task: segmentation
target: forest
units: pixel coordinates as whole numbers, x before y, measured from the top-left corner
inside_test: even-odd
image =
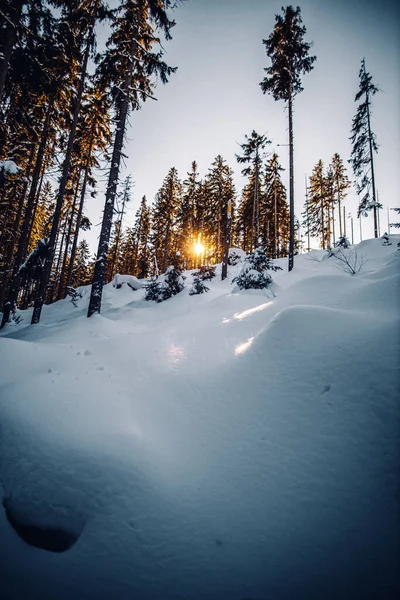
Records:
[[[179,258],[181,270],[227,262],[231,246],[250,253],[260,247],[272,258],[288,257],[289,272],[293,267],[295,253],[311,250],[311,237],[324,249],[332,248],[340,237],[347,236],[344,201],[352,183],[343,158],[336,153],[328,166],[318,160],[309,179],[303,214],[294,214],[294,156],[293,105],[296,95],[302,91],[302,76],[312,70],[317,57],[311,54],[312,43],[307,41],[300,8],[287,7],[276,18],[275,28],[263,42],[270,63],[260,84],[261,91],[288,106],[290,171],[288,192],[283,182],[279,155],[267,152],[272,140],[255,130],[244,135],[236,158],[246,182],[242,191],[235,190],[232,166],[220,155],[216,156],[204,178],[200,177],[195,156],[184,175],[172,165],[154,198],[134,199],[139,206],[132,228],[123,220],[132,197],[135,172],[122,178],[124,150],[130,115],[154,96],[157,83],[166,84],[177,68],[166,63],[163,43],[172,39],[175,10],[181,2],[170,0],[122,0],[112,9],[102,0],[0,0],[0,306],[3,312],[2,327],[22,309],[33,306],[32,324],[39,322],[43,305],[63,298],[80,286],[93,284],[88,315],[100,312],[103,285],[111,281],[117,272],[142,278],[157,277]],[[360,197],[359,217],[373,212],[376,238],[378,234],[377,212],[380,206],[376,194],[373,159],[378,147],[370,122],[371,97],[378,91],[362,60],[356,111],[351,131],[353,150],[350,161]],[[92,255],[84,233],[93,226],[84,206],[90,196],[104,206],[97,253]],[[106,24],[110,33],[104,49],[100,51],[97,44],[98,28]],[[99,175],[107,171],[106,196],[99,192]]]

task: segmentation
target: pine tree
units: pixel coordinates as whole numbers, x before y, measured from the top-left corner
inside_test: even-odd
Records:
[[[72,57],[76,54],[76,59],[82,63],[76,86],[77,88],[72,111],[72,117],[62,169],[51,230],[48,243],[49,250],[35,302],[31,323],[36,324],[40,321],[41,311],[46,298],[46,290],[51,272],[59,223],[61,218],[64,198],[69,176],[73,149],[86,81],[90,54],[95,41],[94,29],[97,19],[104,17],[104,9],[101,0],[88,0],[84,2],[69,3],[66,17],[71,30],[73,39],[71,43]],[[85,25],[82,30],[82,20]]]
[[[273,258],[287,256],[289,238],[290,220],[285,187],[282,182],[280,173],[284,170],[279,163],[278,155],[274,153],[266,165],[265,176],[264,191],[261,198],[260,215],[260,240],[263,246],[268,249]]]
[[[71,287],[76,288],[80,286],[84,286],[90,284],[90,276],[89,261],[90,253],[89,246],[86,240],[82,239],[77,248],[76,256],[74,266],[72,273]]]
[[[199,272],[196,272],[192,274],[193,278],[193,282],[191,287],[189,291],[189,295],[196,295],[204,293],[209,291],[209,289],[204,283],[204,282],[199,274]]]
[[[265,135],[261,135],[253,130],[250,136],[245,135],[245,142],[240,145],[243,153],[240,155],[235,155],[239,163],[250,165],[242,170],[242,176],[250,176],[250,179],[245,197],[246,201],[252,194],[252,207],[243,208],[243,214],[249,215],[251,212],[250,248],[250,252],[258,245],[260,233],[260,213],[259,208],[261,189],[262,164],[264,156],[264,149],[266,145],[271,143]]]
[[[331,196],[327,184],[327,180],[324,171],[323,161],[319,160],[315,166],[309,179],[307,205],[303,215],[304,220],[303,224],[306,228],[306,233],[314,237],[319,237],[321,248],[325,249],[331,246]]]
[[[116,114],[116,126],[113,150],[106,193],[104,211],[88,313],[88,317],[100,311],[102,294],[115,199],[117,188],[124,138],[130,109],[137,110],[142,102],[152,95],[154,84],[153,76],[158,75],[163,83],[167,82],[169,77],[176,69],[170,67],[161,59],[164,54],[160,38],[156,34],[156,29],[163,30],[166,40],[171,38],[170,30],[176,24],[168,18],[167,10],[175,5],[171,0],[143,0],[139,3],[134,0],[124,0],[119,7],[113,23],[113,32],[108,43],[108,50],[99,70],[109,83]]]
[[[262,289],[267,288],[273,283],[272,276],[267,272],[271,270],[274,271],[281,270],[281,267],[275,266],[273,262],[269,257],[267,252],[262,248],[256,248],[255,250],[247,255],[240,272],[231,282],[235,283],[239,289]]]
[[[350,188],[351,184],[347,175],[345,167],[342,159],[338,153],[335,153],[332,159],[331,166],[333,173],[333,182],[334,187],[333,192],[338,206],[339,218],[339,235],[343,236],[342,219],[342,204],[347,195],[347,190]]]
[[[203,207],[203,223],[202,242],[206,249],[208,259],[217,263],[222,261],[226,252],[228,241],[227,236],[230,226],[228,219],[232,219],[234,213],[236,192],[233,181],[233,172],[220,154],[215,159],[205,179],[203,190],[205,197],[205,201]]]
[[[131,176],[128,175],[123,184],[123,189],[121,193],[117,195],[117,208],[116,212],[118,217],[114,225],[114,233],[112,243],[109,252],[109,258],[106,266],[105,281],[107,282],[111,281],[116,273],[120,272],[120,247],[123,230],[123,220],[126,209],[126,205],[131,199],[131,189],[132,185]],[[120,200],[120,209],[118,206],[118,200]]]
[[[191,171],[188,172],[187,177],[183,182],[182,200],[177,213],[176,225],[177,231],[177,245],[182,254],[185,268],[189,269],[193,267],[194,261],[193,253],[195,244],[199,239],[199,235],[201,231],[201,223],[198,222],[198,217],[197,213],[200,205],[200,181],[196,161],[192,161]]]
[[[156,196],[155,202],[152,213],[152,229],[151,240],[154,246],[158,265],[161,271],[165,271],[169,261],[169,257],[174,254],[178,249],[175,227],[179,207],[181,203],[182,195],[182,185],[179,179],[177,169],[173,166],[169,172]]]
[[[349,161],[352,166],[354,174],[358,180],[356,187],[358,195],[362,196],[359,203],[358,216],[362,214],[367,215],[370,210],[373,210],[374,220],[374,237],[378,238],[378,220],[377,209],[382,207],[377,200],[374,167],[374,153],[378,153],[378,147],[375,135],[371,128],[371,98],[378,92],[378,88],[372,82],[372,77],[366,70],[365,59],[362,59],[359,74],[359,90],[355,97],[355,102],[363,101],[357,107],[356,114],[353,119],[350,139],[352,143],[352,148],[351,157]],[[372,190],[372,201],[370,196]]]
[[[309,56],[311,45],[303,40],[307,29],[302,25],[301,12],[298,6],[295,10],[291,5],[283,9],[283,15],[276,15],[276,23],[273,31],[267,40],[263,40],[267,55],[271,60],[271,66],[264,69],[268,73],[260,84],[263,93],[270,93],[275,100],[282,100],[288,103],[289,133],[289,159],[290,183],[289,187],[290,209],[289,261],[288,270],[292,271],[294,263],[294,177],[293,158],[293,101],[295,96],[303,90],[301,83],[301,75],[311,71],[317,56]]]

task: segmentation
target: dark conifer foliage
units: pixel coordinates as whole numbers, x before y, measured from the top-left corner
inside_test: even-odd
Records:
[[[151,240],[154,247],[158,266],[161,271],[165,271],[169,263],[170,256],[174,256],[178,249],[177,245],[176,226],[178,211],[182,201],[182,185],[175,167],[172,167],[169,172],[156,196],[152,214],[152,229]]]
[[[278,156],[275,152],[267,163],[265,170],[264,189],[261,197],[260,214],[260,241],[263,247],[266,247],[273,258],[286,257],[288,253],[290,222],[289,208],[287,202],[286,190],[281,178],[281,173],[284,171],[279,162]]]
[[[263,40],[266,52],[271,61],[271,66],[265,68],[266,75],[260,85],[263,92],[271,94],[275,100],[282,100],[288,103],[289,131],[289,155],[290,183],[289,188],[290,214],[289,263],[288,267],[289,271],[293,270],[295,245],[294,224],[294,196],[293,139],[293,101],[295,96],[303,90],[301,79],[301,75],[311,71],[316,57],[309,54],[311,44],[304,41],[306,29],[302,22],[300,7],[295,8],[288,6],[282,9],[283,15],[276,15],[276,23],[273,30],[268,39]]]
[[[382,207],[377,200],[374,165],[374,153],[378,153],[378,146],[375,133],[371,130],[371,105],[372,97],[379,91],[376,85],[372,81],[372,77],[366,70],[365,59],[362,59],[359,74],[359,90],[355,97],[355,102],[360,102],[357,108],[356,114],[353,119],[350,139],[352,143],[352,150],[351,157],[349,161],[352,166],[354,174],[357,179],[357,192],[360,197],[358,212],[359,216],[362,214],[367,215],[369,211],[373,210],[374,220],[374,232],[375,238],[378,237],[378,209]]]
[[[313,170],[309,180],[307,204],[303,213],[303,224],[306,229],[306,234],[319,238],[321,248],[325,249],[331,246],[332,242],[332,203],[334,199],[332,192],[332,187],[329,183],[331,179],[325,175],[323,161],[319,160]]]
[[[343,203],[347,195],[348,190],[351,186],[343,161],[339,154],[335,153],[332,159],[331,165],[330,165],[333,172],[333,187],[334,203],[338,208],[339,234],[341,237],[344,231],[342,225],[342,209]]]
[[[129,110],[138,110],[143,102],[152,95],[155,84],[155,76],[159,77],[162,83],[167,83],[169,77],[176,69],[168,66],[162,59],[164,53],[158,31],[162,31],[166,39],[171,39],[170,29],[176,24],[167,16],[167,10],[175,4],[170,0],[124,0],[120,6],[113,23],[113,32],[108,43],[108,50],[98,69],[109,87],[115,111],[115,135],[104,208],[103,219],[88,312],[88,316],[100,312],[102,292],[104,282],[114,206]]]
[[[264,135],[261,135],[253,130],[250,136],[245,135],[245,142],[241,144],[242,154],[236,156],[238,162],[249,165],[242,170],[242,175],[249,177],[249,183],[242,200],[248,205],[242,207],[243,222],[242,227],[250,231],[250,252],[257,246],[260,240],[260,205],[262,165],[265,154],[263,149],[272,142]],[[251,222],[244,222],[248,221],[251,215]],[[250,203],[252,196],[252,205]]]
[[[274,271],[281,270],[281,267],[275,265],[268,255],[267,251],[260,247],[247,255],[240,272],[232,281],[232,283],[236,283],[239,289],[262,289],[267,288],[273,283],[272,276],[267,272],[271,270]]]

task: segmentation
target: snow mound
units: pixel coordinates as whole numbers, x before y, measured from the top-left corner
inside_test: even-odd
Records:
[[[140,280],[134,276],[130,275],[124,275],[116,274],[112,282],[111,281],[112,286],[118,289],[121,288],[123,284],[126,284],[134,291],[142,288],[143,284],[141,280]]]
[[[398,298],[400,254],[394,245],[382,248],[380,240],[369,240],[361,247],[369,262],[354,277],[337,270],[330,259],[319,262],[297,256],[294,272],[277,271],[275,297],[269,297],[261,290],[233,294],[231,282],[239,267],[230,266],[228,280],[207,282],[210,292],[193,297],[184,291],[163,304],[143,302],[143,292],[105,286],[102,316],[85,319],[88,296],[84,294],[76,309],[66,299],[45,308],[41,327],[13,326],[0,335],[0,474],[6,510],[0,510],[0,576],[6,590],[5,599],[61,600],[117,598],[121,600],[230,600],[242,598],[328,600],[364,598],[395,599],[398,591],[398,558],[399,407],[398,360],[400,356]],[[65,531],[75,543],[59,554],[44,551],[43,532]],[[33,526],[41,542],[31,545],[17,529]]]

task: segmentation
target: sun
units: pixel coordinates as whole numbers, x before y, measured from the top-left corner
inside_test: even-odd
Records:
[[[197,241],[194,246],[194,250],[195,254],[200,255],[204,253],[205,248],[203,244],[199,241]]]

